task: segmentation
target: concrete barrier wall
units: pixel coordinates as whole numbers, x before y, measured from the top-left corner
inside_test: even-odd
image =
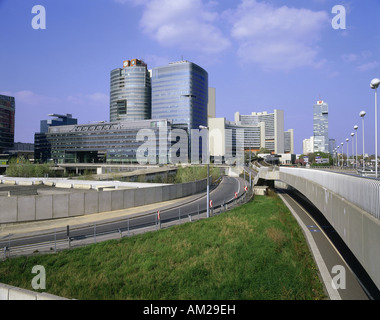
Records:
[[[0,197],[0,223],[8,223],[36,221],[72,217],[91,214],[124,209],[177,199],[195,194],[204,191],[207,185],[206,179],[199,181],[181,184],[160,186],[145,188],[119,190],[121,189],[110,189],[106,191],[81,191],[62,194],[21,196],[5,197]]]
[[[349,200],[322,186],[314,182],[299,176],[283,172],[279,172],[281,180],[298,190],[303,194],[323,213],[326,218],[353,253],[379,289],[380,289],[380,221],[370,214],[349,201]]]
[[[339,195],[343,198],[348,199],[354,204],[361,208],[368,213],[372,214],[376,218],[380,220],[380,181],[375,179],[370,179],[362,177],[320,170],[297,168],[293,168],[281,167],[279,171],[300,177],[314,182],[326,188]]]
[[[68,299],[53,295],[46,293],[41,293],[15,287],[0,283],[0,300],[68,300]]]

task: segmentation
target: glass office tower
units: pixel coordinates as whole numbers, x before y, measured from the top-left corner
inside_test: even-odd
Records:
[[[12,148],[14,144],[15,122],[15,98],[10,96],[0,95],[0,152],[3,152],[4,149],[8,149]]]
[[[190,134],[190,129],[198,129],[200,125],[204,126],[208,126],[208,74],[204,69],[197,65],[188,61],[178,61],[165,66],[157,67],[152,70],[152,119],[167,119],[172,120],[173,124],[182,125]]]
[[[110,98],[110,121],[131,120],[143,120],[151,118],[151,89],[150,74],[145,63],[141,60],[135,59],[123,61],[123,68],[118,68],[111,71]]]
[[[329,153],[329,146],[328,123],[328,104],[321,100],[320,100],[313,106],[313,120],[314,152],[320,152]]]

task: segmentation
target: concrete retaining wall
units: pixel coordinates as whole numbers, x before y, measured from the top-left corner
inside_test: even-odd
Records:
[[[68,299],[53,295],[46,293],[40,293],[15,287],[3,284],[0,283],[0,300],[68,300]]]
[[[362,209],[352,203],[347,199],[316,183],[301,177],[287,173],[280,172],[280,176],[281,180],[298,190],[306,196],[323,214],[353,253],[379,289],[380,289],[380,221]]]
[[[110,211],[124,209],[156,203],[171,200],[188,196],[204,191],[207,185],[206,179],[204,180],[182,184],[159,186],[135,189],[110,189],[102,191],[82,191],[60,194],[4,197],[0,197],[0,224],[5,223],[9,223],[33,221],[45,220],[78,216]]]

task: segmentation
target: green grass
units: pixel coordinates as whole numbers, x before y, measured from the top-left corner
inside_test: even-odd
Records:
[[[43,265],[46,270],[46,292],[65,297],[79,299],[176,299],[241,299],[324,299],[323,287],[319,280],[316,268],[301,230],[287,208],[277,196],[256,196],[254,201],[216,217],[118,240],[114,240],[52,254],[8,259],[0,263],[0,282],[32,290],[31,283],[34,276],[31,272],[34,265]]]

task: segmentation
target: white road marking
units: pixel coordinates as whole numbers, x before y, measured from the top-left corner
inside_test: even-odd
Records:
[[[290,205],[284,197],[279,193],[280,197],[289,209],[303,230],[306,236],[313,254],[319,270],[321,274],[323,282],[331,300],[342,300],[342,299],[337,289],[333,288],[332,283],[332,279],[330,274],[320,252],[310,231],[305,225],[301,219],[295,211]],[[300,205],[299,207],[304,211],[305,211]],[[297,205],[299,203],[295,202]]]

